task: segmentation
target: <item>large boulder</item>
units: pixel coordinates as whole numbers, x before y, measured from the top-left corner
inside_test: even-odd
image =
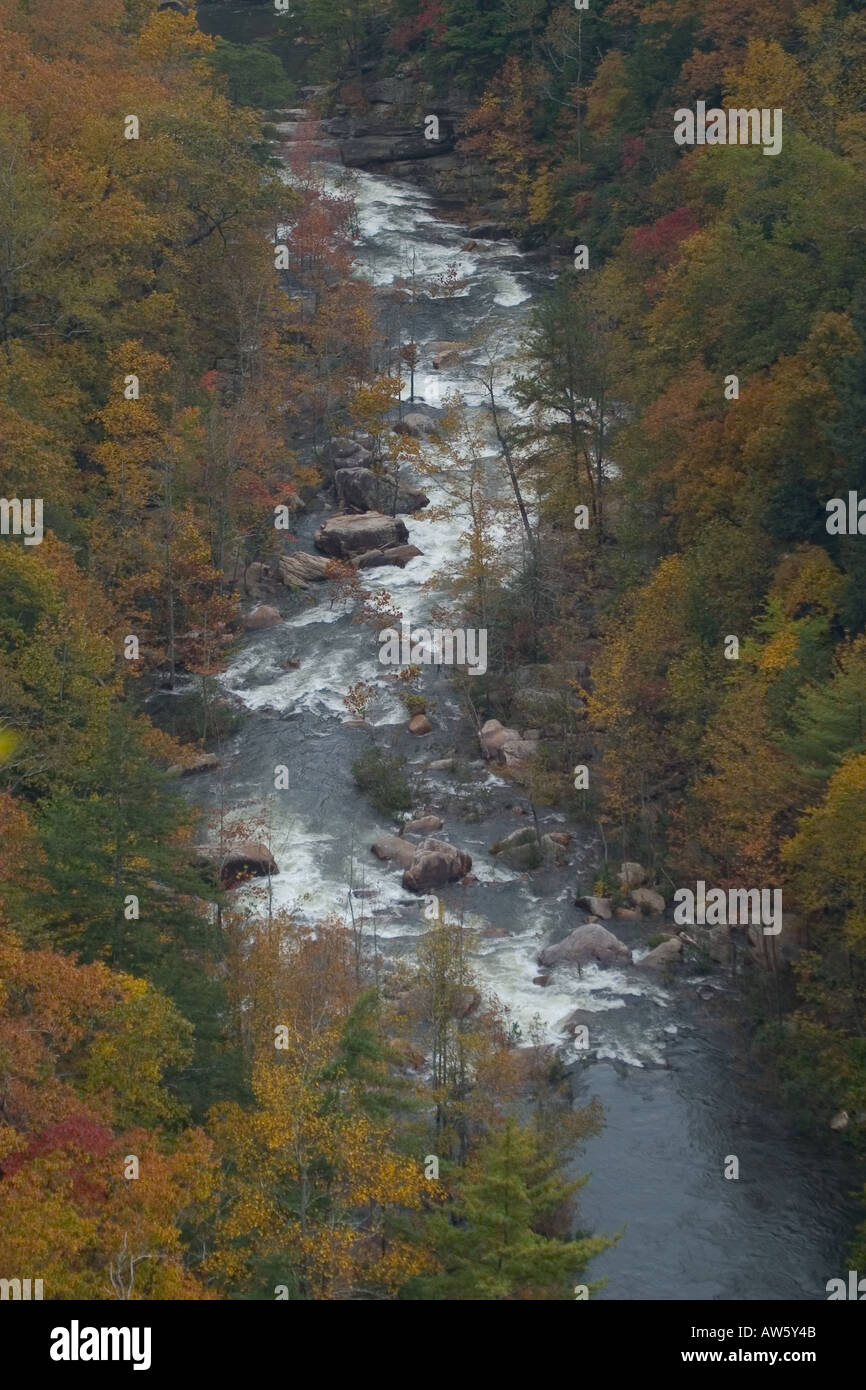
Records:
[[[413,488],[387,474],[376,473],[370,468],[355,466],[338,468],[333,476],[337,500],[342,508],[352,508],[362,511],[380,511],[386,513],[413,513],[427,506],[429,502],[428,496],[419,489]]]
[[[639,968],[655,970],[663,970],[678,962],[682,954],[683,945],[681,940],[677,937],[672,937],[662,942],[638,962]]]
[[[422,128],[407,127],[380,132],[367,132],[357,126],[355,135],[342,141],[340,145],[340,158],[343,165],[350,168],[389,163],[394,161],[428,159],[444,152],[453,146],[453,129],[445,122],[440,120],[439,140],[426,140]]]
[[[260,605],[244,617],[243,623],[244,629],[248,631],[256,631],[272,627],[281,623],[282,619],[278,610],[268,605]]]
[[[389,565],[404,568],[412,559],[424,554],[419,548],[411,544],[391,546],[383,550],[378,549],[367,551],[357,557],[354,562],[358,569],[369,569]]]
[[[307,589],[310,583],[326,580],[327,559],[299,551],[279,557],[279,574],[284,584],[293,588]]]
[[[330,476],[340,469],[368,466],[372,459],[372,451],[359,441],[343,437],[333,437],[317,450],[317,461],[322,472]]]
[[[506,766],[512,767],[521,765],[529,758],[533,757],[538,750],[540,741],[521,738],[504,742],[501,751],[503,760]]]
[[[432,837],[423,841],[416,851],[410,865],[405,869],[402,880],[403,889],[419,893],[462,879],[471,870],[472,862],[470,855],[445,842]]]
[[[432,363],[435,370],[441,370],[453,366],[458,365],[467,344],[455,341],[437,341],[430,344]]]
[[[423,436],[435,434],[437,430],[437,420],[431,417],[417,411],[407,413],[402,419],[394,422],[391,427],[395,433],[407,435],[419,439]]]
[[[221,880],[226,888],[230,889],[252,877],[269,876],[279,873],[278,867],[271,853],[265,845],[259,842],[242,842],[230,848],[223,859],[220,871]]]
[[[432,732],[433,726],[428,717],[422,713],[418,713],[411,718],[408,723],[408,730],[412,735],[420,736]]]
[[[344,560],[371,550],[384,550],[390,546],[408,543],[408,532],[404,523],[398,519],[375,512],[366,512],[359,514],[348,514],[338,513],[328,519],[324,526],[315,531],[314,542],[319,550],[330,557]]]
[[[618,965],[631,962],[631,950],[607,929],[596,923],[588,923],[577,928],[558,944],[544,948],[538,956],[538,963],[546,967],[564,963],[581,965],[594,962],[603,965]]]
[[[654,889],[646,887],[639,887],[632,890],[630,894],[631,901],[641,910],[650,915],[660,915],[664,913],[666,904],[663,896]]]
[[[623,889],[630,889],[637,888],[644,884],[648,875],[646,870],[640,863],[633,861],[624,861],[621,865],[621,869],[617,876],[619,882]]]
[[[405,868],[410,865],[415,855],[417,846],[396,835],[385,835],[376,840],[371,847],[372,852],[377,858],[387,861],[395,861]]]
[[[193,775],[200,772],[214,770],[219,766],[219,758],[214,752],[204,752],[193,755],[191,760],[183,764],[173,764],[165,771],[168,777],[180,776],[185,777]]]
[[[418,818],[404,822],[403,829],[404,833],[416,833],[428,835],[430,832],[441,829],[443,824],[442,819],[438,816],[433,814],[429,814]]]
[[[609,899],[592,895],[584,895],[576,899],[576,906],[597,917],[609,920],[613,915],[612,903]]]

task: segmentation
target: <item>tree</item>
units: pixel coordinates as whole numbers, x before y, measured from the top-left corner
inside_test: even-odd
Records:
[[[454,1195],[447,1208],[427,1217],[426,1233],[442,1269],[411,1281],[405,1296],[437,1299],[530,1301],[574,1299],[573,1284],[582,1280],[587,1262],[614,1243],[603,1236],[562,1240],[539,1233],[537,1228],[578,1191],[586,1179],[566,1181],[558,1173],[556,1159],[543,1149],[531,1127],[521,1127],[513,1117],[508,1117],[479,1144],[456,1179]]]

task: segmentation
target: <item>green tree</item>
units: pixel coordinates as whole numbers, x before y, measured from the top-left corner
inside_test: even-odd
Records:
[[[440,1265],[439,1272],[411,1280],[403,1297],[430,1299],[564,1301],[574,1297],[573,1284],[582,1281],[587,1262],[615,1243],[604,1236],[561,1239],[541,1233],[553,1216],[568,1204],[587,1179],[565,1180],[558,1170],[558,1160],[543,1143],[538,1132],[509,1117],[486,1136],[457,1178],[455,1198],[447,1209],[434,1211],[426,1220],[425,1233]],[[590,1292],[601,1285],[588,1285]]]

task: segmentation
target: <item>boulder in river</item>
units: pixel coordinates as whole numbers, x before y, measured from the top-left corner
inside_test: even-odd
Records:
[[[539,742],[536,730],[526,731],[521,735],[520,730],[504,727],[498,720],[492,719],[485,722],[480,731],[481,750],[484,757],[508,765],[515,765],[534,755],[538,750]],[[535,736],[529,737],[530,732]]]
[[[631,901],[640,909],[651,915],[660,915],[664,913],[666,904],[663,896],[654,889],[646,887],[639,887],[632,890],[630,894]]]
[[[617,877],[619,882],[624,889],[635,889],[645,883],[648,876],[646,870],[640,863],[633,861],[623,861]]]
[[[272,606],[261,604],[246,615],[243,621],[245,631],[254,631],[266,629],[280,624],[282,619],[278,610]]]
[[[192,760],[184,764],[176,764],[169,767],[166,771],[168,777],[180,776],[186,777],[200,772],[213,770],[219,766],[219,757],[213,752],[203,752],[195,755]]]
[[[373,854],[381,860],[398,862],[403,868],[408,868],[415,856],[417,846],[396,835],[384,835],[375,841],[371,847]]]
[[[682,954],[683,945],[681,940],[677,937],[671,937],[658,945],[637,963],[641,969],[663,970],[679,961]]]
[[[437,422],[435,418],[425,415],[418,411],[408,413],[400,420],[393,422],[392,428],[395,433],[408,435],[417,439],[427,435],[434,435],[437,431]]]
[[[442,828],[443,822],[439,816],[433,814],[429,814],[408,821],[403,823],[403,829],[404,833],[419,833],[427,835],[431,832]]]
[[[576,905],[581,908],[599,918],[610,919],[613,915],[612,905],[609,899],[592,895],[584,895],[576,899]]]
[[[384,550],[378,549],[367,551],[357,557],[354,562],[358,569],[368,569],[390,565],[403,568],[413,559],[424,554],[419,548],[411,544],[390,546]]]
[[[416,850],[411,863],[404,871],[402,885],[404,889],[417,893],[426,892],[433,888],[459,880],[468,874],[472,866],[471,856],[448,843],[434,838],[425,839]]]
[[[418,736],[424,735],[432,732],[433,726],[428,717],[422,713],[418,713],[411,718],[408,723],[408,731],[412,734]]]
[[[631,950],[602,925],[593,923],[583,925],[575,929],[562,941],[556,945],[544,948],[538,956],[538,963],[543,966],[551,966],[564,963],[571,964],[585,964],[593,962],[603,965],[617,965],[631,962]]]
[[[398,519],[375,512],[367,512],[358,514],[337,513],[331,517],[315,532],[314,543],[319,550],[331,557],[344,560],[374,549],[384,550],[389,546],[408,543],[408,532],[404,523]]]
[[[437,341],[430,344],[431,358],[434,369],[439,370],[458,365],[467,346],[465,343],[453,341]]]
[[[290,554],[281,556],[279,560],[279,573],[284,584],[293,588],[307,589],[310,583],[326,580],[327,561],[324,557],[297,551]]]
[[[334,474],[334,484],[337,500],[341,507],[354,508],[360,511],[381,511],[385,513],[413,513],[429,505],[429,496],[419,489],[414,488],[386,473],[377,473],[366,466],[339,467]]]
[[[229,889],[252,877],[268,876],[279,873],[278,867],[271,853],[265,845],[259,842],[241,842],[228,850],[222,862],[220,876],[225,887]]]
[[[368,465],[372,459],[372,451],[359,441],[343,437],[333,437],[317,451],[317,461],[322,472],[329,476],[333,475],[337,469],[351,468]]]

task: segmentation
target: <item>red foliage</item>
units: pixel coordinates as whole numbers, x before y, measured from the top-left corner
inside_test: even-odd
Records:
[[[436,47],[446,32],[439,0],[425,0],[417,14],[395,24],[390,35],[390,45],[398,51],[404,51],[425,37],[430,40],[431,46]]]
[[[638,255],[648,255],[659,264],[666,267],[671,265],[677,257],[678,248],[682,242],[699,230],[699,225],[690,209],[686,207],[681,207],[665,215],[649,226],[638,228],[633,232],[632,249]]]
[[[645,144],[643,137],[631,134],[624,137],[622,144],[622,154],[621,165],[623,172],[629,171],[637,162],[644,152]]]
[[[4,1175],[11,1176],[31,1160],[47,1154],[65,1150],[80,1151],[95,1156],[103,1157],[113,1143],[113,1137],[107,1129],[85,1112],[77,1112],[31,1136],[26,1150],[9,1155],[3,1162]]]

